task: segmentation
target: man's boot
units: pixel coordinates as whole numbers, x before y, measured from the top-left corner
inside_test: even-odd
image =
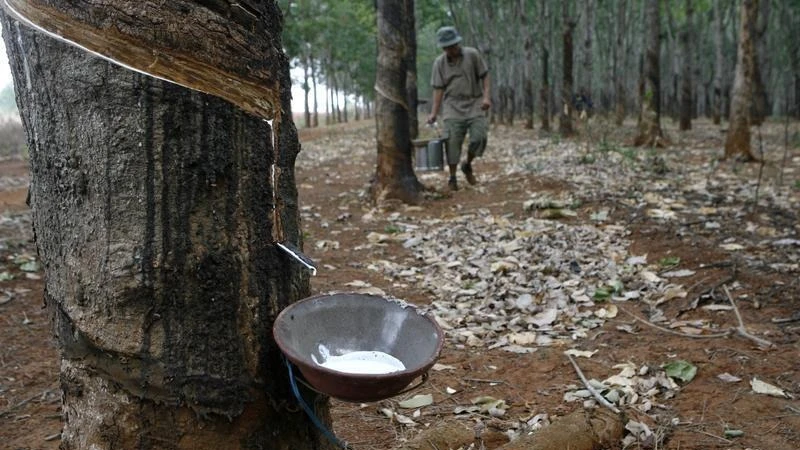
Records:
[[[477,184],[477,180],[474,176],[470,163],[464,163],[461,165],[461,169],[465,176],[469,184],[473,185]]]

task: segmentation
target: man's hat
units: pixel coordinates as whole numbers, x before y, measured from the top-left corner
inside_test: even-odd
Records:
[[[437,43],[440,48],[448,47],[456,44],[462,41],[462,38],[454,27],[450,26],[446,26],[440,28],[437,32]]]

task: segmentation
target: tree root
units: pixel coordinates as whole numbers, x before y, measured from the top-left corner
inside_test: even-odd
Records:
[[[605,409],[593,409],[591,410],[578,410],[557,420],[550,425],[530,435],[525,435],[514,441],[499,448],[499,450],[597,450],[616,447],[624,435],[624,422],[622,416]]]

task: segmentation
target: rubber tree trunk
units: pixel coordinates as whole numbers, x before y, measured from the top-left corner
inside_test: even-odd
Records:
[[[712,110],[712,119],[714,124],[718,125],[721,123],[723,100],[723,75],[724,69],[723,40],[724,36],[723,29],[724,12],[721,0],[713,0],[714,20],[714,35],[715,63],[713,85]]]
[[[308,294],[308,276],[272,244],[281,239],[300,244],[297,197],[293,167],[299,144],[291,116],[288,62],[282,54],[273,60],[283,112],[272,124],[224,100],[131,71],[27,28],[0,11],[3,35],[9,54],[21,117],[28,136],[31,171],[30,201],[38,253],[45,271],[45,304],[51,313],[60,349],[64,428],[61,445],[63,450],[97,448],[168,449],[331,448],[293,400],[281,354],[272,340],[271,325],[277,314],[287,305]],[[263,37],[280,49],[280,15],[273,2],[264,2],[258,11],[267,22]],[[308,396],[324,423],[330,423],[326,404]]]
[[[562,67],[563,71],[562,88],[561,93],[562,105],[559,122],[559,133],[563,136],[570,136],[574,134],[574,130],[572,122],[572,113],[573,107],[572,103],[573,89],[573,49],[574,51],[573,39],[574,31],[576,24],[575,18],[570,17],[570,5],[572,2],[568,0],[564,0],[562,4],[562,16],[563,62]]]
[[[410,60],[406,53],[417,51],[407,46],[407,32],[404,28],[414,20],[407,17],[414,12],[406,9],[411,2],[407,0],[377,0],[378,55],[376,81],[376,102],[375,111],[377,134],[377,160],[376,175],[373,181],[372,192],[373,199],[379,202],[388,199],[396,199],[413,205],[420,201],[422,187],[415,175],[412,166],[412,145],[409,130],[410,117],[406,85],[409,70],[415,70],[407,66]]]
[[[695,44],[693,30],[693,16],[694,8],[691,0],[685,0],[686,22],[683,29],[680,34],[680,41],[682,49],[683,58],[681,70],[681,78],[680,101],[681,106],[680,113],[679,129],[683,131],[690,130],[692,126],[691,122],[693,110],[692,80],[693,62],[694,61],[692,48]]]
[[[595,13],[596,7],[595,0],[585,0],[583,14],[584,12],[584,33],[582,45],[583,49],[582,60],[581,67],[582,65],[581,79],[579,91],[593,101],[593,89],[592,80],[594,76],[593,57],[593,35],[596,25]]]
[[[521,33],[524,33],[524,58],[522,74],[522,93],[524,125],[524,129],[533,129],[535,116],[534,107],[533,72],[533,34],[529,26],[528,6],[524,0],[520,0],[516,5],[519,12],[520,26]]]
[[[542,77],[542,84],[540,90],[541,118],[541,130],[547,132],[551,130],[550,122],[551,106],[550,98],[549,63],[549,49],[552,36],[550,9],[548,0],[541,0],[541,6],[543,13],[544,23],[543,32],[540,36],[540,40]]]
[[[751,115],[753,125],[759,126],[763,124],[765,118],[769,115],[770,107],[770,103],[765,79],[768,75],[768,72],[770,60],[766,33],[768,28],[769,18],[771,11],[771,4],[770,0],[759,0],[759,9],[753,30],[754,60],[755,65],[753,87],[753,103]]]
[[[646,51],[644,61],[644,87],[638,133],[634,141],[635,146],[663,147],[665,144],[660,123],[660,74],[659,70],[660,64],[660,11],[659,0],[646,0],[645,7],[645,39]]]
[[[625,34],[627,19],[627,0],[617,0],[616,11],[615,35],[614,60],[613,68],[614,72],[615,108],[615,125],[620,126],[623,124],[625,116],[625,99],[627,95],[625,88],[626,83],[627,49],[625,42]]]
[[[730,123],[725,143],[725,158],[739,158],[746,161],[752,161],[757,160],[751,149],[751,117],[753,97],[755,70],[755,51],[753,39],[753,32],[758,12],[758,0],[744,0],[741,6],[740,15],[741,13],[738,51],[731,105]]]
[[[415,4],[414,0],[405,0],[406,3],[405,8],[410,13],[406,15],[406,22],[404,26],[407,46],[415,50],[405,52],[405,55],[408,60],[406,64],[407,69],[406,76],[406,87],[409,117],[409,135],[411,139],[416,139],[419,134],[418,111],[418,94],[416,64],[417,64],[416,55],[417,42],[414,10],[415,12]]]

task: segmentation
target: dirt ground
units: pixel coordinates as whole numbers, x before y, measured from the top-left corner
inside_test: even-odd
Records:
[[[662,306],[668,318],[712,322],[725,329],[739,325],[733,312],[699,308],[690,305],[709,296],[724,300],[723,284],[736,283],[736,302],[748,332],[775,345],[769,349],[759,348],[753,340],[737,336],[703,339],[664,331],[633,317],[648,317],[645,308],[632,301],[620,305],[621,313],[579,341],[582,350],[600,350],[594,357],[577,359],[586,378],[604,379],[619,371],[612,366],[628,362],[657,368],[676,358],[693,362],[698,367],[697,376],[655,407],[659,414],[646,414],[631,407],[626,416],[649,425],[657,439],[633,444],[630,448],[791,450],[800,448],[800,288],[797,271],[744,268],[721,249],[713,231],[689,222],[663,222],[610,199],[597,198],[592,202],[607,202],[612,220],[629,230],[630,253],[656,261],[666,257],[680,258],[681,265],[697,272],[683,281],[689,294]],[[488,160],[479,167],[481,184],[451,193],[443,190],[447,180],[442,172],[421,176],[423,183],[440,191],[429,193],[418,208],[390,204],[376,210],[365,198],[376,155],[367,151],[299,159],[297,168],[306,252],[318,264],[319,272],[312,280],[312,293],[351,290],[354,280],[423,306],[431,302],[429,287],[399,282],[381,272],[365,268],[371,260],[402,261],[410,252],[400,241],[390,240],[379,245],[367,245],[369,233],[387,233],[393,211],[417,221],[451,218],[468,210],[495,217],[519,217],[531,192],[562,192],[576,189],[569,182],[544,175],[486,176],[503,173],[503,160]],[[399,397],[368,405],[332,401],[334,432],[357,449],[394,449],[424,430],[446,421],[456,421],[498,432],[484,443],[489,450],[503,445],[510,424],[546,413],[551,420],[583,407],[580,402],[564,402],[564,394],[582,384],[561,345],[541,346],[531,353],[519,354],[455,344],[448,340],[438,362],[452,369],[431,372],[429,381],[416,392],[433,394],[435,404],[422,408],[412,427],[389,420],[380,408],[396,410]],[[57,351],[53,343],[47,312],[43,309],[41,272],[23,272],[17,261],[35,256],[25,199],[28,167],[22,161],[7,161],[0,164],[0,208],[4,213],[0,225],[0,272],[8,271],[14,278],[0,282],[0,449],[57,449],[61,425]],[[745,213],[741,220],[795,231],[788,237],[798,239],[800,150],[794,148],[789,156],[795,170],[787,182],[795,183],[794,210],[763,209]],[[330,130],[301,133],[301,141],[324,147],[370,138],[375,124],[364,122]],[[703,157],[709,160],[719,156],[723,135],[709,131],[710,123],[680,138],[680,143],[666,153],[697,145],[711,149]],[[478,413],[454,415],[454,408],[478,396],[492,396],[509,404],[503,418]],[[741,223],[724,222],[720,226],[747,244],[743,254],[764,250],[757,235],[744,230]],[[756,377],[782,389],[790,398],[755,394],[749,384]],[[539,132],[499,126],[492,128],[493,135],[513,136]],[[728,170],[747,179],[758,168],[720,165],[716,170]],[[589,222],[589,207],[578,207],[576,216],[558,219],[574,223]],[[731,383],[718,378],[723,373],[742,379]],[[323,244],[332,239],[339,243],[335,250]],[[789,245],[787,252],[800,252],[800,247]],[[374,220],[360,220],[369,213]]]

